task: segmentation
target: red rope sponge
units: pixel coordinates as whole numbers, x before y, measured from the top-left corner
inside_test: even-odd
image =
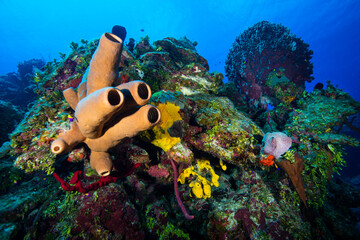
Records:
[[[83,177],[82,171],[76,171],[70,181],[70,184],[64,181],[58,174],[54,172],[53,175],[58,182],[60,182],[62,188],[67,191],[77,191],[83,193],[87,193],[94,190],[98,189],[99,187],[108,185],[109,183],[113,183],[117,181],[119,178],[124,177],[131,175],[134,171],[134,170],[140,166],[140,164],[134,164],[129,172],[123,175],[115,176],[107,175],[109,176],[103,176],[96,182],[92,183],[89,185],[85,187],[83,187],[81,180]],[[72,184],[74,185],[69,185]]]

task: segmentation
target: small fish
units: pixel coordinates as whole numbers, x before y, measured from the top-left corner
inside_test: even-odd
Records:
[[[72,116],[68,115],[68,118],[70,122],[74,122],[73,121],[74,118]]]
[[[140,29],[141,33],[142,32],[146,31],[144,29]]]
[[[276,163],[274,163],[274,167],[275,166],[278,171],[279,169]]]

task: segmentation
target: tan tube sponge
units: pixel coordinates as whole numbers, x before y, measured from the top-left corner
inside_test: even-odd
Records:
[[[146,104],[149,100],[151,96],[151,90],[149,86],[145,83],[142,81],[130,81],[132,82],[125,83],[117,86],[118,89],[122,90],[123,94],[130,97],[126,98],[127,104],[127,106],[131,105],[132,106],[138,105],[140,106]]]
[[[88,95],[97,90],[106,87],[112,86],[113,82],[118,77],[119,73],[118,69],[121,58],[123,43],[121,39],[115,35],[110,33],[104,33],[101,38],[98,47],[93,56],[90,64],[87,82],[87,95]]]
[[[146,105],[151,96],[151,89],[144,81],[134,81],[114,87],[112,85],[115,79],[118,75],[118,69],[122,48],[122,40],[111,33],[107,33],[102,36],[98,47],[91,61],[88,71],[88,78],[84,77],[76,92],[75,89],[68,89],[64,91],[64,97],[71,107],[75,110],[73,122],[71,124],[71,129],[64,134],[60,135],[51,145],[52,152],[56,154],[66,153],[78,144],[82,142],[86,143],[91,150],[90,159],[90,166],[97,171],[99,175],[104,176],[111,174],[113,166],[109,150],[121,142],[124,138],[133,137],[142,131],[149,129],[158,123],[161,117],[159,109],[151,105]]]
[[[124,101],[124,97],[121,91],[115,88],[111,87],[107,87],[98,90],[92,93],[86,97],[81,100],[77,105],[75,109],[75,120],[80,130],[85,137],[90,138],[95,138],[100,136],[102,132],[102,128],[105,123],[121,108]]]
[[[70,130],[65,132],[64,134],[60,134],[60,135],[51,145],[51,149],[54,154],[59,154],[66,153],[69,151],[78,144],[84,141],[86,139],[85,138],[80,131],[76,123],[72,122],[70,125]]]
[[[106,152],[98,152],[92,151],[90,157],[90,164],[92,169],[96,170],[98,174],[102,176],[106,176],[110,174],[112,169],[113,165],[110,154]]]
[[[77,94],[74,88],[69,88],[65,90],[64,89],[63,94],[65,99],[69,104],[72,109],[75,110],[76,107],[79,101],[78,95]]]
[[[134,137],[140,132],[151,128],[159,122],[161,117],[159,109],[154,106],[150,105],[145,105],[136,110],[136,112],[123,116],[119,119],[117,119],[117,123],[105,131],[105,133],[100,137],[95,139],[91,139],[87,138],[85,142],[89,147],[92,150],[100,152],[102,151],[106,151],[120,143],[123,138],[130,137]]]

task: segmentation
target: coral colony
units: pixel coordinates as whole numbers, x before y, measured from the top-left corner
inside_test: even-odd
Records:
[[[245,31],[237,37],[230,51],[226,60],[226,72],[230,80],[233,81],[241,93],[242,99],[254,108],[262,107],[267,104],[277,105],[281,103],[291,103],[297,96],[301,94],[305,88],[305,82],[310,82],[314,79],[311,77],[313,66],[311,60],[313,52],[308,49],[309,45],[291,33],[289,29],[279,24],[273,24],[266,21],[262,21]]]
[[[312,52],[307,44],[284,26],[263,21],[252,26],[237,37],[226,59],[226,73],[230,82],[224,83],[222,73],[210,73],[208,63],[196,50],[197,43],[185,38],[176,39],[170,37],[150,43],[149,36],[137,41],[132,38],[125,45],[126,29],[116,25],[111,33],[106,33],[98,40],[70,44],[70,54],[60,54],[61,60],[49,62],[34,74],[32,80],[38,98],[21,122],[11,134],[11,141],[1,148],[3,157],[9,151],[15,158],[15,168],[9,165],[2,171],[10,172],[9,178],[2,181],[2,192],[7,194],[2,203],[1,216],[9,222],[1,227],[14,237],[33,239],[275,239],[355,239],[359,236],[355,229],[356,219],[349,207],[359,206],[355,199],[343,194],[343,189],[350,188],[354,196],[360,192],[341,182],[334,182],[331,177],[345,165],[343,158],[344,146],[358,146],[357,140],[338,131],[345,124],[351,127],[351,116],[360,113],[360,104],[340,89],[328,82],[326,87],[318,86],[311,92],[305,91],[305,82],[312,81]],[[20,198],[15,202],[11,190]]]

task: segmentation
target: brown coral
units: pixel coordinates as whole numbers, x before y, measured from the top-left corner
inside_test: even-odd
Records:
[[[296,153],[294,156],[295,162],[296,163],[290,163],[292,162],[286,160],[280,161],[276,161],[276,164],[278,164],[280,168],[281,168],[287,173],[297,192],[300,198],[306,206],[306,196],[305,192],[304,185],[301,173],[303,171],[304,167],[302,158]]]

